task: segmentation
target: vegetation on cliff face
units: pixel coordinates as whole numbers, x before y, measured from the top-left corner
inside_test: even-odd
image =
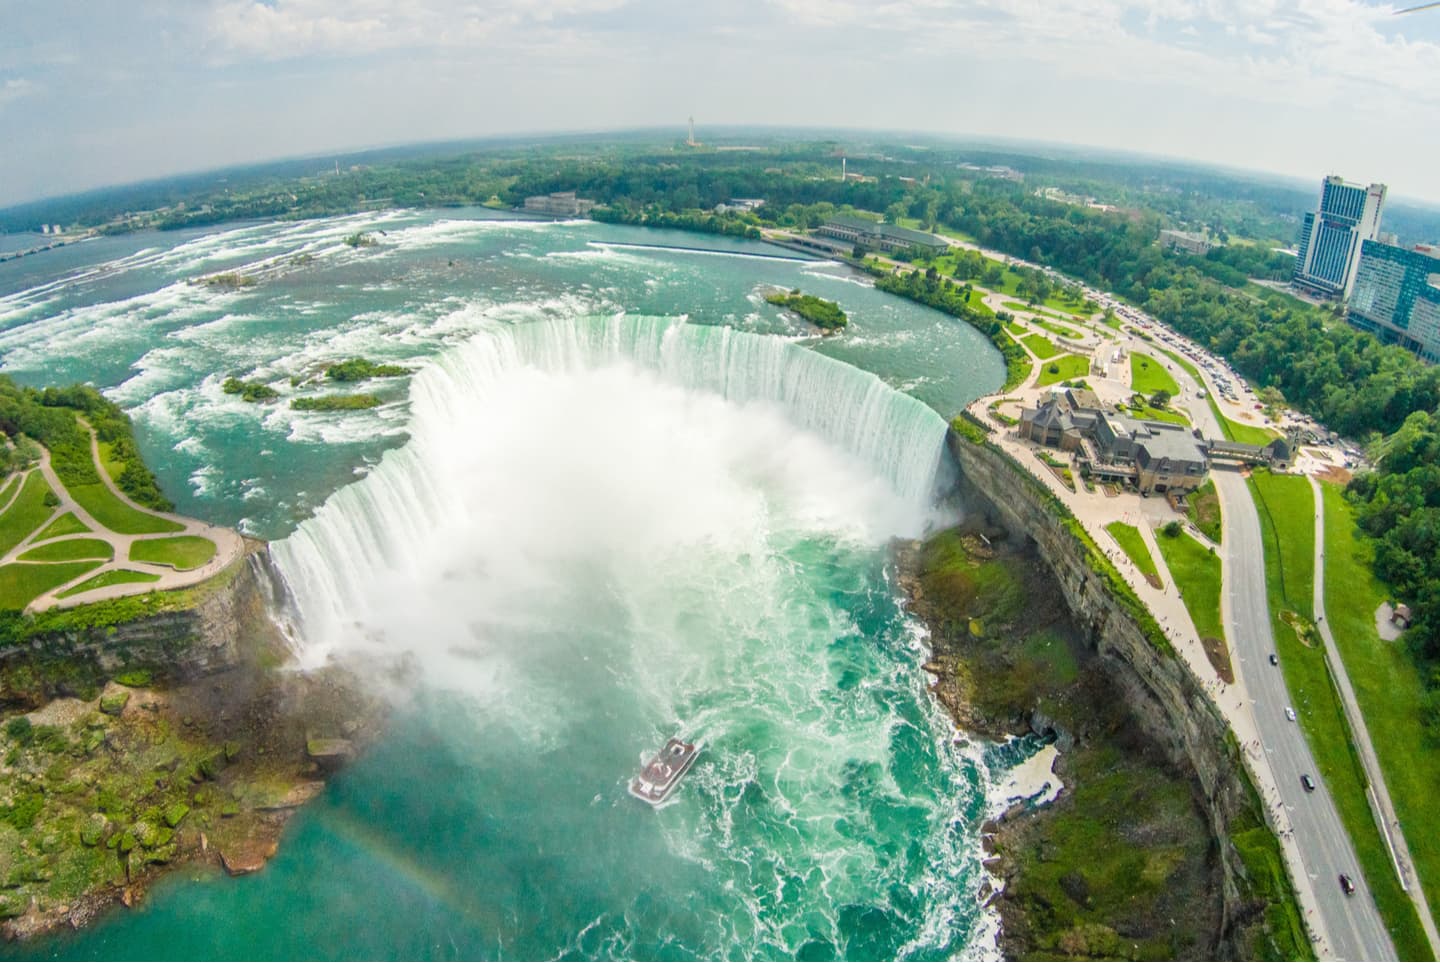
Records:
[[[837,333],[848,325],[848,317],[837,304],[812,295],[802,294],[798,288],[787,293],[779,292],[767,294],[765,299],[768,303],[788,309],[813,324],[827,334]]]
[[[1027,818],[1006,820],[998,827],[993,844],[1006,885],[999,899],[1005,957],[1206,958],[1216,953],[1221,937],[1220,880],[1206,823],[1184,774],[1175,771],[1115,697],[1104,666],[1085,649],[1045,566],[1035,557],[1009,551],[1002,539],[998,553],[975,536],[952,530],[930,538],[919,551],[917,611],[932,627],[939,694],[967,729],[995,737],[1040,726],[1060,735],[1062,746],[1057,773],[1068,787],[1058,800]]]

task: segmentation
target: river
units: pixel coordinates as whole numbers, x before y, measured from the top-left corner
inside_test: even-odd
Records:
[[[197,868],[171,874],[133,911],[117,911],[89,930],[26,948],[58,958],[306,957],[655,958],[939,958],[994,956],[994,915],[980,909],[979,825],[991,805],[986,794],[1025,750],[958,739],[926,691],[924,633],[902,608],[888,568],[886,542],[944,522],[943,416],[1001,384],[1004,365],[984,338],[957,320],[878,292],[840,264],[796,259],[762,243],[582,222],[522,222],[481,210],[402,212],[99,239],[0,265],[0,354],[5,372],[28,384],[92,381],[132,414],[142,449],[180,510],[268,539],[296,601],[297,660],[355,659],[409,667],[403,684],[372,670],[399,705],[393,730],[294,819],[266,871],[234,881]],[[354,356],[406,365],[413,374],[368,384],[385,402],[369,411],[322,413],[246,403],[220,389],[228,375],[269,382],[288,397],[333,391],[314,380],[326,363]],[[624,793],[643,756],[675,733],[702,743],[702,756],[674,798],[655,812]],[[844,336],[822,340],[762,298],[768,287],[796,288],[839,302],[852,319]],[[253,287],[194,283],[231,270],[257,279]]]

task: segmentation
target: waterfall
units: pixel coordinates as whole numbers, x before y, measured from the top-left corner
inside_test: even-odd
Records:
[[[433,568],[437,542],[458,531],[455,520],[474,516],[466,473],[505,470],[503,466],[467,462],[462,424],[489,417],[514,399],[495,395],[504,380],[529,371],[551,374],[580,373],[624,364],[650,373],[666,386],[720,397],[732,405],[778,408],[789,423],[832,444],[888,484],[888,495],[922,518],[935,500],[944,451],[945,422],[927,405],[891,388],[874,375],[781,338],[740,332],[728,327],[690,324],[676,318],[619,315],[498,326],[446,351],[412,380],[410,442],[388,453],[367,477],[338,491],[292,534],[273,550],[298,607],[306,639],[331,637],[357,607],[384,604],[370,576],[382,569],[420,582]],[[536,440],[561,451],[584,440],[556,437]],[[787,452],[774,450],[765,457],[783,461]],[[814,478],[812,485],[834,484],[831,478]],[[554,472],[567,470],[557,453]]]

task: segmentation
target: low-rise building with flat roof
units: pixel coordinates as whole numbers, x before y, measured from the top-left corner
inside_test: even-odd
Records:
[[[555,216],[574,217],[588,214],[595,206],[595,201],[577,197],[575,190],[527,197],[523,206],[525,211]]]
[[[903,251],[917,248],[929,253],[937,253],[946,250],[949,245],[944,239],[932,234],[846,215],[834,215],[817,229],[817,233],[842,240],[867,249],[876,249],[887,252]]]

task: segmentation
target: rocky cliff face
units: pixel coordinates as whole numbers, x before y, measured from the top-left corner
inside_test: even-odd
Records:
[[[185,595],[183,605],[109,624],[100,610],[94,624],[41,631],[17,645],[0,648],[0,707],[31,708],[57,696],[89,696],[94,688],[119,673],[144,670],[171,682],[183,682],[260,659],[280,660],[286,651],[286,643],[270,612],[276,610],[283,584],[273,573],[268,548],[259,541],[248,542],[246,555],[231,569]]]
[[[1194,774],[1195,790],[1216,841],[1224,882],[1224,938],[1229,955],[1241,956],[1259,949],[1241,931],[1264,911],[1263,903],[1278,898],[1293,900],[1291,893],[1269,894],[1258,874],[1236,846],[1236,837],[1244,835],[1252,851],[1259,833],[1268,854],[1275,846],[1228,725],[1177,655],[1154,641],[1094,566],[1091,548],[1071,531],[1049,493],[998,450],[975,442],[952,430],[947,443],[959,466],[959,491],[970,510],[983,512],[989,522],[1032,540],[1040,557],[1049,565],[1085,640],[1102,659],[1109,676],[1148,735],[1163,748],[1177,767]]]

